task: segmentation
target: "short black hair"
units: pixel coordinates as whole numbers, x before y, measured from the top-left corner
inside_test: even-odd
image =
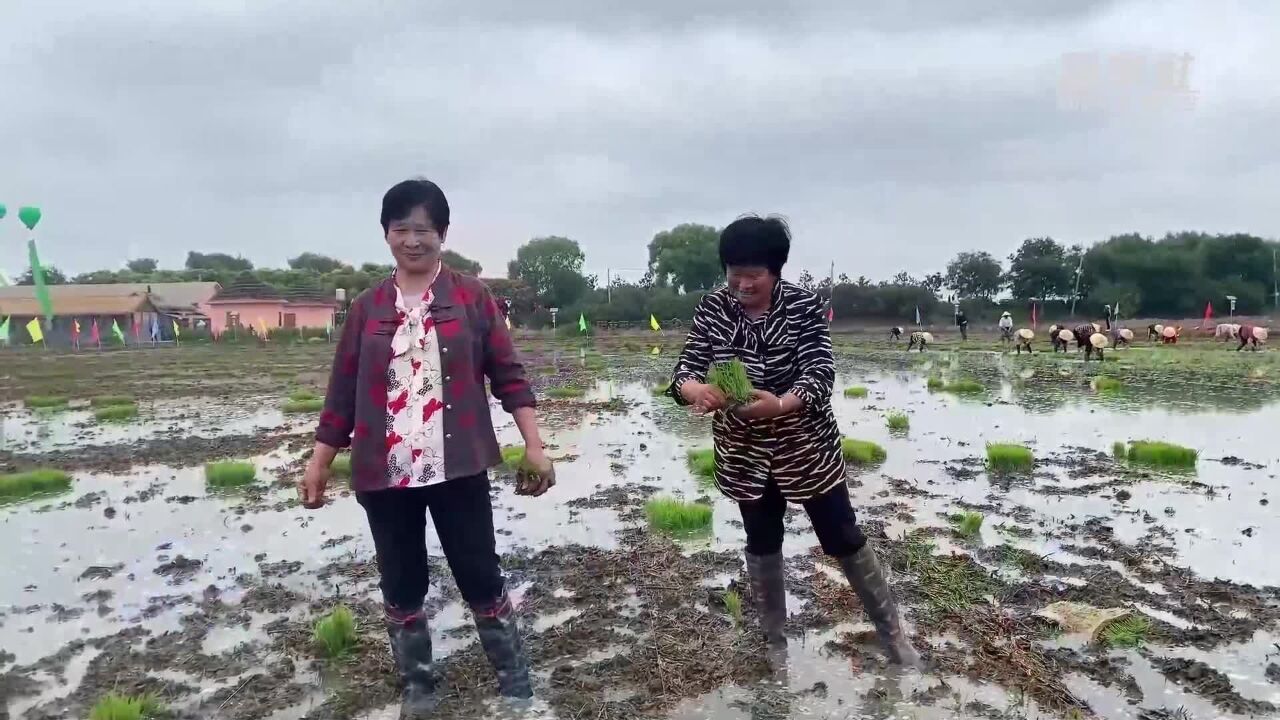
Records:
[[[437,233],[442,233],[448,228],[450,221],[450,211],[448,202],[442,190],[432,181],[420,177],[403,181],[390,188],[383,197],[380,221],[384,232],[388,231],[390,222],[406,218],[416,207],[423,207]]]
[[[719,254],[722,270],[732,266],[765,266],[775,275],[779,275],[788,258],[791,242],[791,233],[785,220],[775,214],[765,218],[752,214],[738,218],[723,229],[720,235]]]

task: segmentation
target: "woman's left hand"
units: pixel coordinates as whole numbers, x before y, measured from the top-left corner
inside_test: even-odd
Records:
[[[782,400],[777,396],[767,391],[757,389],[752,391],[752,400],[748,403],[737,408],[733,412],[740,418],[752,420],[765,420],[775,418],[784,414]]]

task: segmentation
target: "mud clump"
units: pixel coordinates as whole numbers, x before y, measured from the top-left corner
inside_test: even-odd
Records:
[[[1183,658],[1158,658],[1153,661],[1154,665],[1166,678],[1190,691],[1207,699],[1220,709],[1232,713],[1250,715],[1268,715],[1277,711],[1277,707],[1269,702],[1246,699],[1237,692],[1226,675],[1202,662]]]
[[[108,579],[112,577],[125,566],[121,563],[109,566],[91,566],[84,570],[78,578],[80,580],[97,580]]]
[[[198,571],[203,567],[203,561],[187,558],[183,555],[179,554],[175,559],[163,563],[154,569],[155,574],[170,578],[170,584],[181,584],[193,578]]]

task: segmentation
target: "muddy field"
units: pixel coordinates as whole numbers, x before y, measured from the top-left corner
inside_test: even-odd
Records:
[[[685,452],[710,445],[710,425],[653,393],[673,364],[676,345],[635,337],[555,344],[527,339],[524,355],[541,396],[556,387],[585,387],[582,398],[542,401],[541,411],[560,483],[544,498],[516,497],[508,473],[496,471],[493,494],[500,553],[522,611],[539,700],[523,716],[566,718],[1242,718],[1280,715],[1280,512],[1274,504],[1280,483],[1280,357],[1272,352],[1235,354],[1211,342],[1115,351],[1100,365],[1069,355],[1011,356],[986,340],[916,354],[876,338],[838,338],[837,414],[846,435],[884,446],[884,462],[850,468],[849,481],[861,519],[891,575],[927,669],[902,673],[886,668],[856,597],[821,553],[801,511],[788,516],[789,675],[769,677],[748,597],[739,616],[725,600],[746,585],[737,510],[689,470]],[[0,473],[52,466],[73,473],[73,487],[63,493],[0,504],[0,718],[83,718],[105,693],[156,694],[174,717],[263,718],[394,718],[395,693],[364,514],[339,482],[337,498],[321,511],[303,511],[293,489],[310,446],[315,414],[281,412],[286,395],[324,385],[331,345],[256,348],[187,348],[54,357],[32,353],[0,354]],[[480,718],[498,715],[493,679],[460,598],[433,543],[432,625],[446,685],[440,717]],[[643,504],[656,494],[713,504],[709,531],[673,539],[649,530]],[[1038,613],[1059,601],[1125,611],[1132,634],[1066,631]],[[1200,452],[1193,469],[1157,472],[1112,456],[1114,442],[1165,440]],[[358,644],[340,660],[324,660],[312,639],[314,620],[342,602],[357,615]],[[216,460],[251,460],[257,481],[236,491],[207,488],[203,465]],[[986,444],[1022,443],[1035,453],[1030,471],[996,473],[987,466]],[[109,394],[135,398],[139,415],[123,422],[96,421],[89,400]],[[929,380],[979,382],[974,392],[930,391]],[[513,424],[498,412],[500,441],[519,440]],[[980,513],[981,525],[962,533],[954,515]],[[28,408],[33,397],[67,397],[53,409]],[[909,430],[888,430],[890,412],[906,414]],[[1099,375],[1121,382],[1119,390],[1099,390]],[[866,386],[867,397],[844,397],[849,386]]]

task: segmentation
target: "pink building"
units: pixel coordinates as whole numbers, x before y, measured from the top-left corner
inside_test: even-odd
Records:
[[[205,313],[209,318],[211,331],[216,337],[232,328],[257,330],[265,326],[269,332],[279,329],[322,329],[335,323],[336,300],[319,289],[302,289],[294,288],[281,291],[246,274],[222,289],[204,304]]]

